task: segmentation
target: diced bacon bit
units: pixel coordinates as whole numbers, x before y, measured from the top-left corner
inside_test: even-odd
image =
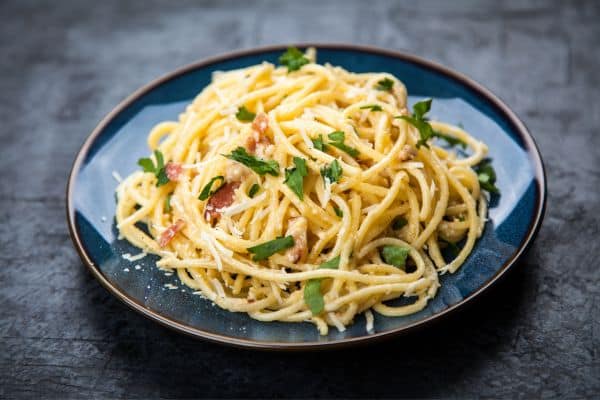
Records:
[[[271,145],[270,139],[265,135],[261,134],[255,131],[246,139],[246,147],[249,153],[254,154],[258,152],[264,152],[264,149]]]
[[[261,135],[265,133],[268,127],[268,116],[264,113],[259,113],[255,118],[252,124],[252,129],[259,133]]]
[[[247,303],[248,303],[250,304],[255,302],[255,299],[249,298],[247,299]]]
[[[163,248],[169,243],[180,230],[184,228],[185,224],[185,221],[179,218],[175,223],[167,228],[161,235],[158,242],[160,247]]]
[[[178,163],[174,162],[168,162],[165,167],[165,171],[168,178],[172,181],[177,181],[179,177],[183,171],[182,165]]]
[[[401,161],[405,161],[412,160],[417,154],[416,150],[411,146],[409,145],[405,145],[399,153],[399,157]]]
[[[288,229],[287,228],[286,236],[291,235],[294,239],[294,246],[287,250],[286,254],[290,262],[295,263],[304,259],[307,254],[307,219],[304,217],[300,217],[289,220]]]
[[[229,206],[233,203],[236,189],[240,186],[240,182],[227,182],[210,197],[206,206],[204,214],[205,219],[211,223],[216,220],[218,220],[221,214],[220,210]]]

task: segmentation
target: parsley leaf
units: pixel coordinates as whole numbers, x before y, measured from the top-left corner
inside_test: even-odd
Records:
[[[408,222],[404,217],[398,216],[394,218],[391,225],[393,230],[398,230],[405,226]]]
[[[382,256],[385,263],[392,265],[396,267],[404,267],[407,257],[411,249],[404,247],[392,245],[385,245],[382,250]]]
[[[301,51],[294,47],[290,47],[284,54],[279,57],[279,63],[288,67],[288,73],[294,71],[298,70],[304,65],[309,63],[309,61],[304,55]]]
[[[154,153],[156,160],[156,166],[151,158],[142,158],[138,160],[138,164],[142,167],[144,172],[154,173],[157,178],[156,186],[159,187],[169,182],[170,180],[166,174],[163,155],[159,150],[155,150]]]
[[[374,104],[372,105],[366,105],[359,108],[362,109],[369,109],[372,111],[383,111],[382,107],[380,105]]]
[[[259,261],[264,260],[268,258],[272,255],[283,250],[294,246],[294,241],[293,236],[282,236],[275,239],[246,249],[253,254],[252,261]]]
[[[321,291],[321,284],[322,278],[318,278],[316,279],[310,279],[306,284],[304,290],[304,299],[306,304],[307,304],[313,315],[318,315],[323,311],[324,307],[324,300]],[[339,267],[340,255],[330,260],[321,264],[317,269],[336,269]]]
[[[170,213],[171,209],[171,200],[172,194],[168,194],[165,200],[164,210],[166,213]]]
[[[336,215],[341,218],[343,217],[343,212],[340,208],[335,205],[334,204],[333,208]]]
[[[285,178],[284,183],[303,201],[303,179],[308,173],[306,165],[306,160],[299,157],[294,157],[293,159],[295,167],[285,170]]]
[[[321,174],[324,179],[328,179],[330,183],[340,182],[339,181],[343,173],[343,170],[336,158],[329,166],[326,166],[321,169]]]
[[[253,198],[258,192],[260,188],[259,184],[256,184],[256,183],[252,185],[248,193],[248,196],[251,198]]]
[[[459,252],[460,254],[460,249],[457,245],[456,243],[447,241],[440,239],[441,242],[446,244],[447,247],[454,257],[458,256]]]
[[[359,151],[351,147],[344,144],[345,137],[345,133],[342,131],[334,131],[328,135],[329,140],[330,140],[329,144],[345,152],[351,156],[355,158],[359,155]]]
[[[444,134],[440,132],[434,131],[433,136],[443,140],[447,142],[449,146],[454,146],[459,145],[462,149],[466,149],[467,145],[465,142],[460,139],[454,137],[449,135]]]
[[[249,122],[253,121],[256,115],[256,114],[251,112],[243,106],[239,108],[237,113],[235,114],[237,119],[244,122]]]
[[[499,189],[495,185],[496,179],[496,175],[491,163],[491,159],[485,159],[476,166],[474,168],[478,175],[478,179],[480,183],[481,188],[489,192],[498,194],[500,193]]]
[[[378,82],[375,88],[378,90],[387,91],[391,91],[394,84],[394,81],[388,78],[384,78]]]
[[[326,145],[323,141],[323,138],[321,134],[319,134],[317,138],[311,139],[313,144],[315,148],[321,151],[325,151],[326,149]]]
[[[245,148],[240,146],[233,150],[231,154],[224,156],[232,160],[239,162],[244,165],[250,168],[261,176],[267,174],[274,176],[279,176],[279,164],[274,160],[265,160],[256,157],[252,155],[248,154]]]
[[[413,106],[413,116],[400,116],[394,117],[407,121],[419,130],[420,138],[417,143],[417,149],[422,145],[428,148],[427,140],[434,136],[434,132],[431,126],[427,121],[425,114],[430,110],[431,106],[432,99],[428,99],[415,103]]]
[[[142,167],[144,172],[146,172],[155,173],[155,169],[153,161],[149,158],[142,158],[138,160],[138,164]]]
[[[198,198],[200,200],[206,200],[213,194],[219,190],[223,185],[225,180],[224,176],[215,176],[205,185],[200,194]],[[218,181],[216,180],[220,180],[220,185],[213,191],[211,191],[214,182]]]

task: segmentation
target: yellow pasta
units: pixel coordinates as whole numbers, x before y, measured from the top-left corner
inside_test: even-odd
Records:
[[[388,73],[353,73],[336,66],[316,64],[314,49],[298,57],[304,62],[299,68],[265,63],[238,70],[215,73],[211,84],[202,90],[176,121],[161,122],[147,136],[153,156],[140,164],[145,168],[123,179],[117,190],[116,221],[121,235],[133,245],[159,256],[158,267],[176,270],[181,281],[225,310],[243,312],[260,321],[312,322],[324,336],[331,325],[342,331],[363,311],[372,326],[371,310],[389,317],[407,315],[423,309],[439,288],[439,274],[456,271],[470,253],[485,224],[486,200],[473,167],[485,157],[488,147],[460,128],[437,121],[427,122],[436,131],[467,144],[470,155],[461,159],[453,150],[437,146],[433,140],[423,144],[419,127],[400,116],[410,116],[405,85]],[[446,262],[440,252],[447,244],[465,240],[454,260]],[[401,297],[410,298],[405,305],[391,306],[385,302]]]

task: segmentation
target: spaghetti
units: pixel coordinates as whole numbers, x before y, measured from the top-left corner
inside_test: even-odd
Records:
[[[365,312],[372,331],[373,311],[386,316],[404,316],[423,309],[439,288],[439,274],[455,272],[467,258],[484,227],[487,203],[476,167],[486,156],[487,147],[460,128],[425,118],[431,101],[418,102],[409,112],[406,89],[398,79],[387,73],[353,73],[335,66],[315,64],[315,49],[308,49],[306,54],[291,48],[280,60],[285,67],[266,63],[232,71],[214,73],[213,80],[187,107],[178,120],[158,123],[148,135],[148,144],[154,155],[139,162],[143,169],[130,175],[117,186],[116,222],[122,236],[143,251],[160,256],[158,267],[176,270],[181,281],[226,310],[245,313],[260,321],[312,322],[324,336],[331,325],[343,332],[357,314]],[[442,255],[443,248],[464,243],[449,263]],[[451,145],[469,147],[469,155],[460,158]],[[495,177],[488,174],[483,179],[492,189]],[[404,298],[402,304],[390,305],[389,300]],[[446,140],[451,146],[438,146],[437,140]]]

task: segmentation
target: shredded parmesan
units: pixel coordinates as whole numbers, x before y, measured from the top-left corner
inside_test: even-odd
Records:
[[[372,312],[370,309],[364,312],[364,313],[366,321],[366,330],[368,333],[372,333],[374,330],[374,317]]]
[[[122,255],[122,258],[128,261],[132,262],[137,261],[145,257],[147,254],[146,252],[142,252],[136,255],[131,255],[130,253],[126,253]]]
[[[223,268],[222,261],[220,255],[219,255],[215,245],[215,239],[205,232],[202,232],[200,236],[206,243],[208,248],[214,259],[216,264],[217,264],[217,269],[221,272]]]
[[[223,299],[226,298],[226,295],[223,287],[219,280],[215,278],[212,278],[211,281],[218,295],[218,297],[223,298]]]
[[[112,177],[119,183],[121,183],[123,180],[121,176],[117,171],[113,170],[112,173]]]
[[[340,332],[344,332],[346,329],[342,322],[339,319],[335,314],[334,312],[329,312],[328,315],[331,321],[338,330]]]
[[[242,212],[249,208],[250,208],[260,203],[266,199],[268,193],[264,192],[258,196],[245,202],[233,205],[223,209],[217,209],[221,214],[227,216],[231,216]]]

